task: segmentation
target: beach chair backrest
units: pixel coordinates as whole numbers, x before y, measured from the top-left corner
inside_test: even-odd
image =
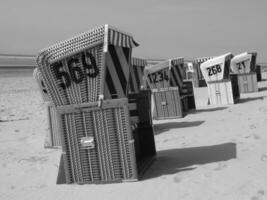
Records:
[[[209,60],[201,64],[200,67],[204,78],[206,82],[218,81],[226,79],[228,79],[230,75],[230,63],[233,56],[231,53],[227,53],[227,54],[222,55]]]
[[[37,58],[38,69],[39,69],[43,77],[45,84],[53,102],[57,105],[79,104],[81,103],[98,101],[100,99],[105,99],[122,98],[127,96],[127,92],[131,61],[131,48],[138,46],[131,35],[108,25],[100,26],[67,40],[54,45],[40,52]]]
[[[170,87],[170,64],[169,60],[162,62],[155,65],[151,65],[145,68],[145,74],[148,84],[151,89],[157,89],[166,88]]]
[[[241,54],[240,54],[233,57],[231,61],[231,69],[233,73],[238,74],[249,73],[251,71],[251,67],[252,55],[246,52]]]

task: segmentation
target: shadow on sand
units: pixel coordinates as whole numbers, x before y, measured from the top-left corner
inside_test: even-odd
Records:
[[[212,112],[216,111],[223,110],[227,109],[229,107],[216,107],[214,108],[200,109],[193,110],[187,113],[194,114],[195,114],[203,112]]]
[[[267,90],[267,87],[262,87],[258,89],[260,93],[261,92]]]
[[[163,132],[167,131],[171,129],[180,128],[187,128],[191,127],[198,126],[205,122],[206,121],[194,121],[192,122],[171,122],[159,124],[155,124],[154,127],[155,133],[153,134],[157,135]]]
[[[146,173],[142,179],[148,179],[158,177],[163,175],[174,174],[178,172],[192,170],[196,168],[196,167],[192,165],[211,163],[213,162],[226,161],[230,159],[236,158],[236,143],[225,143],[217,145],[210,146],[196,147],[180,149],[172,149],[168,150],[158,151],[156,160],[151,167]]]
[[[238,101],[238,103],[244,103],[256,100],[265,100],[263,99],[267,96],[263,96],[259,97],[254,97],[244,98],[243,100],[243,98]]]
[[[231,159],[236,158],[236,143],[225,143],[223,144],[209,146],[195,147],[180,149],[172,149],[160,151],[157,152],[157,156],[155,161],[152,165],[146,172],[142,178],[142,180],[149,179],[157,177],[164,175],[173,174],[183,171],[194,170],[196,167],[192,165],[211,163],[221,161],[226,161]],[[58,175],[57,180],[57,184],[66,184],[65,172],[63,162],[63,157],[61,156]]]

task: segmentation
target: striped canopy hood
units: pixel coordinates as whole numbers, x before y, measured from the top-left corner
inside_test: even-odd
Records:
[[[40,63],[44,56],[48,57],[47,61],[50,63],[54,62],[63,57],[67,57],[72,55],[76,53],[80,50],[82,51],[85,47],[92,46],[102,43],[104,43],[104,52],[108,51],[107,50],[107,46],[110,44],[123,47],[132,48],[139,46],[139,44],[133,40],[133,36],[129,33],[120,30],[112,26],[106,24],[97,27],[66,40],[53,45],[45,49],[41,50],[41,52],[37,58],[37,63]]]
[[[132,50],[130,49],[139,45],[134,40],[132,35],[109,25],[102,25],[66,40],[53,45],[43,50],[38,54],[37,59],[38,68],[41,73],[45,83],[55,105],[65,105],[89,102],[97,101],[98,99],[123,98],[127,96],[127,92]]]
[[[199,64],[211,59],[215,57],[214,56],[211,56],[207,57],[203,57],[195,58],[193,62],[194,63],[198,63]]]
[[[147,65],[147,61],[145,59],[133,57],[132,56],[131,63],[133,66],[138,66],[145,67]]]

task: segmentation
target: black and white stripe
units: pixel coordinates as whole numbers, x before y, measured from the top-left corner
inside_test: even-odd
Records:
[[[110,27],[109,26],[108,33],[108,44],[110,44],[118,46],[130,48],[137,47],[138,45],[138,43],[136,43],[131,35],[123,33],[122,32]]]
[[[186,73],[184,65],[184,59],[182,58],[177,58],[179,59],[174,59],[170,60],[171,68],[170,86],[173,87],[177,86],[181,90],[183,86],[183,81],[186,77]]]
[[[132,57],[131,62],[130,79],[129,92],[139,92],[142,86],[144,86],[144,78],[143,80],[144,74],[144,69],[146,65],[147,65],[146,60],[139,58],[133,58]]]
[[[109,45],[108,51],[106,54],[106,69],[105,88],[104,95],[106,100],[107,99],[122,98],[127,96],[127,92],[128,84],[130,69],[130,61],[131,49],[112,45]]]

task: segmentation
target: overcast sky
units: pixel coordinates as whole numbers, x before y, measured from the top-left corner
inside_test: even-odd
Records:
[[[220,1],[214,0],[124,0],[72,0],[0,0],[0,53],[29,54],[36,54],[39,50],[49,46],[59,41],[63,40],[102,24],[109,24],[133,34],[134,39],[141,45],[133,50],[133,55],[144,58],[167,58],[183,56],[190,58],[205,56],[214,56],[229,52],[236,54],[246,51],[258,51],[258,62],[267,62],[267,0],[224,0]]]

